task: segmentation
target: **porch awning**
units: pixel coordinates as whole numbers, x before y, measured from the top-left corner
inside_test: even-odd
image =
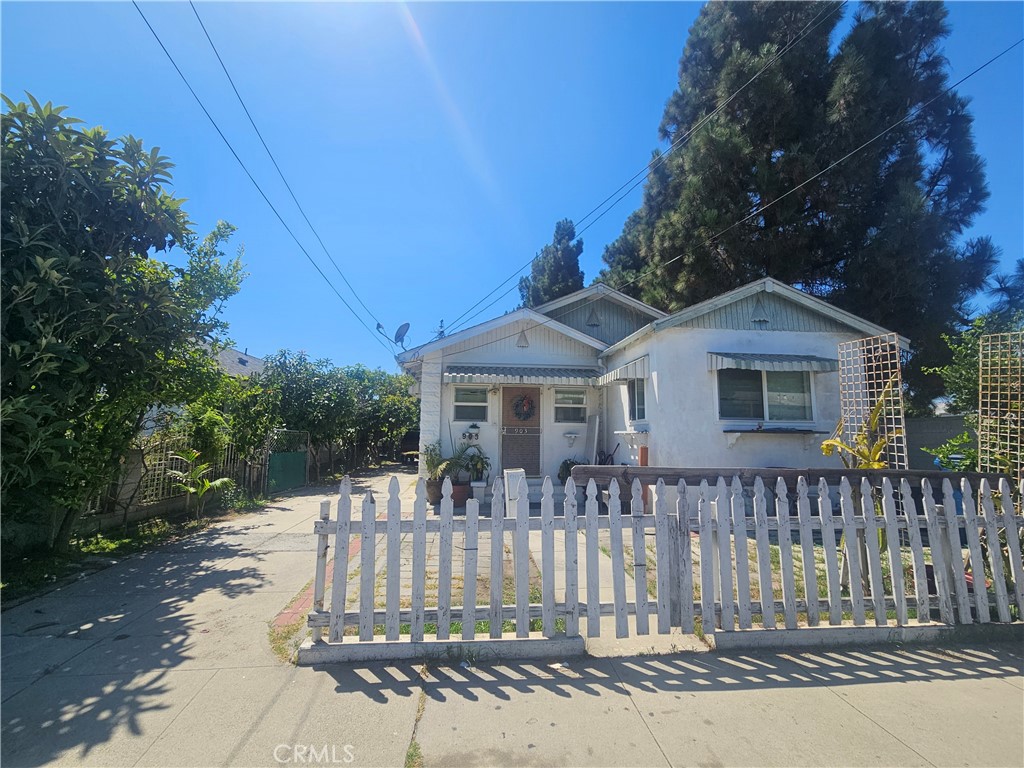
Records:
[[[632,379],[645,379],[649,378],[649,357],[645,355],[605,374],[601,376],[598,382],[601,386],[616,382],[625,381]]]
[[[444,370],[443,379],[445,383],[464,384],[545,384],[568,385],[594,385],[600,372],[595,368],[498,366],[451,365]]]
[[[829,372],[838,370],[838,360],[807,355],[717,352],[708,352],[709,370],[736,369],[771,371],[794,371]]]

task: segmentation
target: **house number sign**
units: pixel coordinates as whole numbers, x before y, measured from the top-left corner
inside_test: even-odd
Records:
[[[502,427],[502,435],[532,435],[541,433],[541,429],[536,427],[506,427]]]

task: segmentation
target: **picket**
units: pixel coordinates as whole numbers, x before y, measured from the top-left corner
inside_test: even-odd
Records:
[[[598,512],[597,489],[595,481],[591,479],[587,483],[585,508],[586,548],[586,593],[587,603],[586,607],[587,629],[588,637],[600,637],[600,592],[599,567]]]
[[[694,595],[691,524],[690,509],[687,494],[687,484],[681,479],[677,485],[676,519],[677,541],[676,546],[680,578],[672,583],[673,588],[678,583],[680,588],[679,596],[681,619],[681,628],[684,633],[694,632],[695,623],[693,595]]]
[[[582,521],[573,480],[566,482],[562,517],[555,516],[553,483],[546,478],[541,488],[539,517],[531,517],[526,478],[514,475],[518,487],[507,494],[501,479],[495,479],[489,519],[481,518],[479,501],[469,500],[463,517],[453,508],[451,481],[444,482],[437,518],[428,519],[424,481],[417,481],[411,519],[402,519],[401,488],[396,478],[389,483],[385,514],[378,521],[374,492],[364,494],[358,526],[352,519],[352,489],[347,477],[340,486],[336,520],[331,520],[331,501],[323,500],[314,528],[317,544],[309,625],[313,644],[346,644],[346,626],[358,626],[357,643],[423,642],[427,621],[437,624],[430,641],[449,642],[451,623],[461,621],[460,642],[475,643],[477,618],[488,618],[491,638],[501,641],[503,623],[513,620],[517,639],[531,638],[530,621],[538,620],[544,638],[580,637],[580,616],[586,617],[588,636],[600,636],[600,616],[614,616],[616,638],[649,633],[651,612],[657,615],[657,633],[668,634],[675,625],[693,632],[698,614],[705,635],[713,636],[716,630],[804,632],[800,611],[810,627],[823,621],[820,612],[827,605],[829,626],[842,626],[844,611],[851,610],[854,627],[863,627],[869,609],[878,627],[908,627],[911,608],[919,625],[931,624],[933,607],[944,624],[1018,621],[1024,598],[1024,565],[1020,558],[1019,496],[1004,478],[997,489],[985,478],[976,490],[964,479],[959,495],[945,478],[939,506],[925,478],[920,506],[906,476],[894,473],[871,480],[858,474],[856,487],[844,476],[836,489],[820,478],[817,485],[817,514],[812,516],[806,476],[797,475],[792,503],[784,477],[776,477],[773,521],[769,515],[770,498],[762,477],[755,476],[748,492],[738,476],[700,480],[692,519],[686,484],[680,479],[673,511],[663,478],[656,481],[651,509],[645,514],[644,485],[632,483],[628,523],[624,518],[620,484],[609,482],[606,516],[594,480],[588,481]],[[490,606],[476,605],[481,533],[490,536]],[[799,529],[805,599],[797,600],[792,529]],[[506,596],[505,533],[511,531],[514,598]],[[586,606],[580,605],[580,527],[585,531]],[[841,571],[836,537],[840,532],[848,574],[848,599],[841,592]],[[975,589],[973,598],[967,589],[960,530],[965,537]],[[403,590],[403,551],[411,547],[411,598]],[[462,553],[462,599],[452,606],[457,555]],[[634,600],[629,600],[626,567],[629,543],[633,546]],[[775,590],[780,583],[785,630],[777,630]],[[601,602],[600,575],[609,572],[612,594]],[[823,562],[828,596],[818,590],[817,558]],[[358,581],[358,605],[349,611],[347,592]],[[647,566],[654,567],[655,599],[648,598]],[[332,582],[329,610],[324,610],[329,568]],[[653,560],[645,557],[647,536],[653,534]],[[934,574],[935,595],[929,595],[928,559]],[[772,532],[777,533],[779,558],[773,562]],[[747,492],[752,497],[753,521],[746,517]],[[377,606],[375,589],[383,582],[383,605]],[[841,518],[831,511],[837,489]],[[327,557],[331,543],[335,548],[333,567]],[[700,554],[698,591],[694,560]],[[361,547],[357,564],[348,553]],[[756,551],[756,575],[748,550]],[[863,575],[867,575],[871,593],[865,594]],[[758,601],[750,594],[757,578]]]
[[[553,487],[550,477],[546,477],[542,487],[541,516],[542,520],[541,535],[541,548],[542,554],[541,561],[542,609],[542,632],[547,637],[553,637],[555,633],[555,581],[554,558],[554,508]]]
[[[399,617],[401,580],[400,563],[400,523],[401,511],[399,495],[400,489],[397,477],[391,477],[386,515],[387,526],[386,545],[386,617],[385,624],[386,638],[393,641],[399,639]]]
[[[668,634],[671,630],[671,618],[670,591],[671,577],[669,563],[673,546],[670,540],[669,515],[665,495],[664,480],[658,480],[655,492],[655,511],[656,590],[658,629],[658,634]]]
[[[426,558],[426,510],[427,504],[425,482],[421,477],[416,487],[413,515],[413,547],[412,570],[412,613],[410,625],[410,636],[413,641],[422,641],[424,637],[424,625]],[[442,487],[442,494],[451,496],[451,481],[446,478]]]
[[[890,580],[895,606],[896,621],[898,626],[906,626],[908,618],[899,531],[896,518],[896,507],[893,495],[893,488],[889,479],[884,477],[882,489],[882,503],[884,518],[884,526],[890,570]]]
[[[366,492],[361,509],[361,561],[359,629],[359,637],[361,641],[371,640],[374,634],[373,617],[375,605],[375,529],[376,505],[372,492]]]
[[[566,480],[563,508],[565,540],[565,608],[566,636],[573,637],[579,634],[578,570],[578,514],[575,484],[571,477]]]
[[[1008,596],[1005,582],[1001,547],[999,543],[998,523],[994,507],[990,485],[987,480],[983,479],[978,490],[982,508],[982,519],[988,545],[989,564],[992,576],[992,584],[996,598],[996,604],[999,622],[1010,622]]]
[[[740,629],[748,629],[752,627],[751,609],[750,568],[749,564],[745,506],[742,485],[738,477],[733,477],[729,502],[733,528],[733,536],[735,547],[735,567],[738,621]]]
[[[838,561],[838,555],[836,547],[835,524],[829,487],[824,478],[820,478],[818,485],[818,507],[823,551],[825,564],[829,611],[829,624],[834,626],[842,623],[842,614],[841,576]]]
[[[795,588],[795,576],[792,549],[791,518],[787,487],[781,476],[776,483],[776,516],[778,527],[778,534],[784,618],[786,628],[791,630],[797,628],[797,618]]]
[[[943,506],[944,518],[950,550],[948,567],[952,574],[959,620],[960,624],[970,624],[972,620],[972,612],[965,574],[966,573],[958,521],[956,500],[951,482],[947,479],[942,483],[943,493]]]
[[[617,481],[610,482],[609,493],[609,518],[613,595],[616,638],[628,637],[628,627],[626,601],[626,595],[620,491]]]
[[[736,607],[734,593],[733,572],[730,541],[730,508],[728,491],[724,477],[719,477],[716,486],[715,514],[717,535],[717,550],[720,579],[721,628],[726,631],[734,630]]]
[[[502,636],[503,604],[503,586],[505,498],[504,483],[500,477],[496,477],[493,484],[490,526],[490,601],[488,618],[489,624],[489,635],[491,639],[498,639]]]
[[[1024,565],[1019,538],[1018,527],[1014,515],[1011,486],[1006,479],[1001,479],[999,486],[1001,513],[1001,521],[1005,530],[1012,577],[1014,585],[1014,598],[1017,605],[1019,617],[1024,617]],[[1024,498],[1024,480],[1020,485],[1020,498]]]
[[[529,607],[530,603],[529,576],[529,502],[527,481],[524,473],[520,478],[515,501],[516,510],[513,555],[515,579],[516,620],[516,636],[522,638],[529,637]]]
[[[349,477],[345,476],[340,483],[338,506],[338,516],[335,532],[335,557],[332,577],[331,606],[331,617],[328,636],[330,642],[337,643],[342,642],[344,631],[344,620],[347,603],[348,570],[350,546],[351,496],[351,482]]]
[[[969,554],[969,565],[972,578],[972,588],[974,596],[975,610],[975,619],[981,623],[988,623],[990,619],[988,590],[985,583],[984,564],[981,549],[976,510],[971,485],[968,480],[964,479],[961,488],[962,495],[963,515]]]
[[[928,479],[922,479],[922,496],[932,562],[932,572],[935,580],[940,619],[947,624],[955,624],[955,617],[953,606],[953,585],[946,555],[948,539],[934,499],[933,489]]]
[[[900,481],[900,491],[903,513],[906,519],[908,540],[911,553],[917,616],[918,624],[930,623],[930,604],[925,561],[922,540],[920,531],[921,523],[908,481],[904,477]]]
[[[776,627],[774,604],[774,594],[770,554],[769,533],[764,485],[759,476],[755,481],[753,503],[758,572],[758,579],[762,618],[762,624],[765,628],[772,629]]]
[[[712,634],[716,626],[715,603],[715,571],[714,567],[713,512],[712,505],[709,495],[709,487],[706,480],[701,480],[698,492],[698,509],[700,560],[701,619],[702,629],[705,634]]]
[[[472,641],[475,637],[478,555],[479,529],[479,501],[475,499],[468,499],[466,509],[466,521],[464,545],[463,595],[461,619],[462,623],[462,640]]]
[[[844,555],[848,570],[853,622],[855,626],[863,626],[866,622],[863,586],[863,565],[861,561],[861,551],[858,545],[858,534],[855,504],[852,497],[853,489],[848,479],[843,476],[840,486],[840,497],[843,528]]]
[[[453,504],[450,496],[443,496],[440,506],[440,514],[441,522],[439,534],[438,567],[438,594],[437,601],[438,613],[436,625],[436,636],[438,640],[447,640],[450,636],[451,609],[453,537]]]
[[[646,541],[644,527],[644,509],[643,490],[638,480],[634,480],[632,484],[630,509],[631,513],[631,542],[633,553],[633,571],[636,603],[635,604],[636,628],[637,634],[645,635],[649,633],[649,608],[647,588],[647,564]]]
[[[818,626],[820,622],[820,610],[814,549],[813,530],[811,526],[810,511],[807,482],[805,476],[800,476],[797,481],[797,505],[801,550],[801,562],[802,566],[807,619],[809,626]]]

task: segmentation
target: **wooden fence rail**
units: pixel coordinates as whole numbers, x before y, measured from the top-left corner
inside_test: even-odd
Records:
[[[894,474],[879,478],[840,479],[838,484],[803,476],[703,477],[693,490],[683,478],[671,489],[659,478],[645,508],[645,487],[637,477],[625,490],[611,476],[605,503],[592,477],[583,490],[581,510],[572,478],[557,512],[550,477],[544,481],[540,506],[531,510],[525,479],[506,509],[501,477],[495,480],[489,514],[483,515],[477,500],[468,501],[464,515],[455,515],[447,480],[437,517],[428,513],[424,482],[418,481],[410,515],[404,516],[396,477],[382,506],[371,493],[355,504],[347,477],[335,504],[324,500],[314,531],[318,538],[312,612],[313,644],[398,644],[428,640],[471,642],[481,639],[581,636],[581,620],[590,638],[613,629],[616,637],[651,633],[669,633],[675,626],[685,632],[800,632],[814,626],[891,627],[1019,621],[1024,609],[1024,565],[1021,554],[1020,492],[1003,477],[995,488],[984,476],[976,489],[966,476],[956,489],[947,476],[933,490],[930,476],[921,478],[918,494],[907,476]]]

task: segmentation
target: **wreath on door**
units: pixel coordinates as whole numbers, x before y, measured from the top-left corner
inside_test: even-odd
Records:
[[[535,415],[536,407],[534,400],[527,394],[523,394],[514,400],[512,404],[513,415],[520,421],[528,421]]]

